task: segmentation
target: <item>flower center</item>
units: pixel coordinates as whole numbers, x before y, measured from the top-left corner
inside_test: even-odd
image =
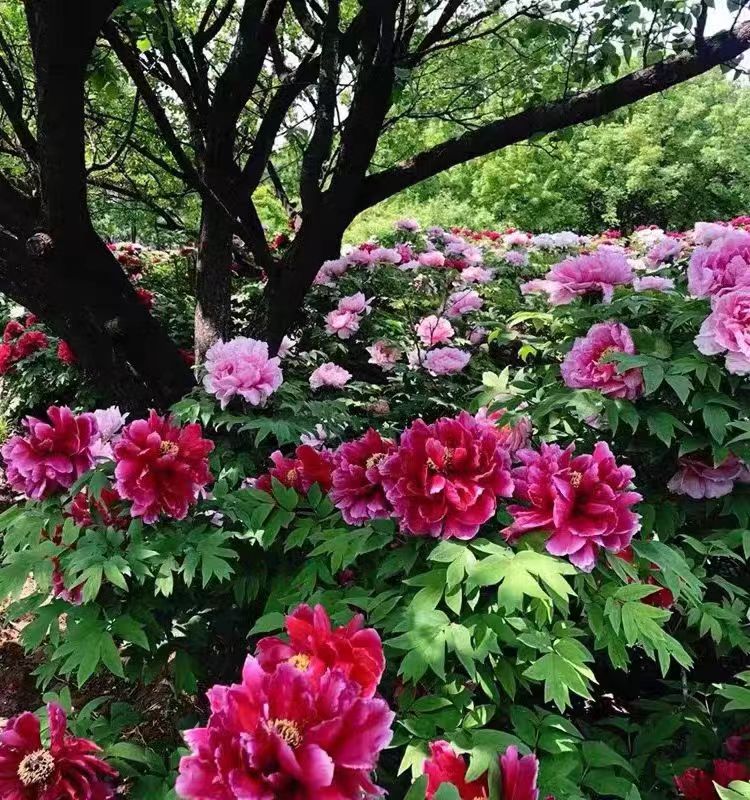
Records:
[[[291,468],[287,473],[286,478],[287,484],[292,485],[295,481],[297,477],[297,472],[296,468]]]
[[[599,357],[599,361],[603,361],[606,357],[612,354],[620,352],[618,349],[612,346],[609,346],[601,352]]]
[[[454,455],[454,448],[445,448],[443,454],[443,463],[442,467],[438,467],[434,460],[428,457],[426,463],[429,470],[436,472],[444,471],[450,468]]]
[[[160,451],[163,456],[168,456],[166,455],[174,456],[179,453],[179,446],[174,442],[165,440],[160,443]]]
[[[40,749],[30,753],[23,758],[19,765],[17,773],[20,780],[24,786],[28,786],[45,783],[53,773],[55,766],[55,762],[53,757],[49,751],[45,749]]]
[[[366,460],[365,465],[367,469],[370,469],[377,465],[385,458],[386,454],[384,453],[374,453]]]
[[[570,474],[570,485],[575,488],[579,488],[582,478],[582,473],[573,470]]]
[[[300,745],[302,738],[300,730],[296,722],[283,718],[271,720],[270,727],[278,733],[281,737],[290,747],[295,748]]]
[[[306,654],[299,653],[293,656],[288,659],[287,662],[296,668],[303,671],[307,670],[311,663],[311,658]]]

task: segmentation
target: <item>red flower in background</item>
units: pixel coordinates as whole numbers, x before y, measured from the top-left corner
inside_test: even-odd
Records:
[[[271,493],[273,477],[283,485],[301,492],[308,492],[312,485],[317,483],[323,492],[328,492],[331,487],[332,474],[334,463],[334,457],[333,452],[324,448],[314,448],[309,445],[299,445],[296,450],[294,458],[285,457],[280,451],[275,451],[270,457],[273,465],[267,474],[259,476],[254,482],[254,486],[259,489]]]
[[[18,339],[15,346],[17,359],[20,360],[48,347],[48,337],[41,331],[33,331],[25,331]]]
[[[90,527],[97,521],[107,526],[112,526],[123,529],[128,527],[129,521],[125,513],[115,508],[121,498],[114,489],[103,488],[98,498],[89,497],[85,491],[79,492],[72,501],[69,511],[69,515],[78,527]]]
[[[68,365],[73,365],[77,363],[77,359],[70,345],[65,340],[59,340],[57,348],[57,356],[59,360]]]
[[[656,607],[669,610],[674,604],[674,595],[669,589],[660,585],[651,575],[647,577],[646,584],[660,587],[657,591],[643,598],[640,602]],[[630,564],[634,564],[635,558],[635,554],[631,546],[628,546],[615,555]],[[650,566],[652,570],[659,571],[658,565],[652,563]]]
[[[13,346],[3,342],[0,346],[0,375],[5,375],[15,362],[15,354]]]
[[[273,672],[280,663],[291,663],[300,670],[320,675],[327,669],[339,671],[359,686],[364,697],[370,697],[374,695],[385,668],[385,660],[379,634],[372,628],[363,628],[363,615],[357,615],[345,626],[334,628],[324,607],[318,604],[314,609],[304,604],[297,607],[294,612],[286,617],[285,627],[289,637],[288,643],[277,637],[267,637],[259,641],[257,648],[257,660],[265,671]]]
[[[181,427],[175,426],[169,417],[162,417],[152,410],[148,420],[136,420],[123,429],[121,437],[114,447],[116,490],[122,498],[133,501],[130,513],[134,517],[142,517],[145,523],[153,523],[163,514],[177,520],[185,518],[189,507],[212,478],[207,457],[214,447],[213,441],[202,438],[202,427],[196,423]]]
[[[679,793],[687,800],[719,800],[719,796],[715,789],[714,782],[723,787],[727,787],[732,781],[746,781],[750,779],[750,770],[741,763],[718,759],[713,762],[713,773],[693,767],[686,770],[679,776],[675,776],[674,780]]]
[[[180,349],[179,353],[185,364],[191,367],[195,365],[195,355],[194,351],[187,349]]]
[[[94,742],[68,734],[66,714],[58,704],[50,703],[47,707],[49,720],[50,740],[49,748],[43,745],[40,734],[40,722],[34,714],[26,712],[9,720],[0,733],[0,797],[10,800],[108,800],[115,797],[113,782],[118,773],[99,757],[100,749]]]
[[[734,759],[746,760],[750,758],[750,724],[742,727],[726,739],[724,743],[725,750],[730,757]]]
[[[8,343],[15,340],[24,333],[25,329],[21,323],[15,320],[10,320],[6,325],[3,334],[3,342]]]
[[[139,300],[148,310],[152,309],[154,304],[154,300],[155,296],[153,292],[141,287],[137,287],[135,290]]]

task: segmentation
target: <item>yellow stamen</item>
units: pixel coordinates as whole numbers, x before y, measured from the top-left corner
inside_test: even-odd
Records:
[[[303,671],[308,669],[311,663],[311,658],[306,654],[299,653],[293,656],[288,659],[287,662],[298,669]]]
[[[54,772],[55,764],[54,758],[48,750],[44,749],[40,749],[30,753],[23,758],[19,765],[17,773],[21,783],[25,786],[31,786],[37,784],[44,784]]]
[[[179,446],[174,442],[165,440],[160,443],[160,451],[163,456],[169,455],[173,456],[179,454]]]
[[[287,483],[291,485],[295,482],[297,476],[297,472],[296,468],[292,468],[287,472],[286,479]]]
[[[378,464],[386,457],[386,453],[375,453],[368,458],[365,463],[366,469],[370,469]]]
[[[300,745],[302,739],[302,735],[296,722],[288,719],[281,718],[270,721],[270,727],[278,733],[281,737],[290,747],[295,748]]]
[[[570,485],[575,488],[579,487],[583,476],[581,472],[573,471],[570,475]]]

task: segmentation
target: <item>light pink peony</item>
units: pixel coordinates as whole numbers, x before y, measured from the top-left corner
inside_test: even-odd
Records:
[[[619,248],[601,247],[593,253],[569,258],[553,266],[543,280],[533,280],[521,285],[522,294],[538,292],[546,293],[551,304],[556,305],[569,304],[576,297],[591,293],[600,292],[604,303],[611,302],[615,286],[632,284],[633,276],[632,268],[623,252]]]
[[[515,250],[510,250],[503,257],[504,259],[509,265],[519,267],[528,265],[528,256],[526,252]]]
[[[483,301],[477,291],[472,289],[465,289],[453,293],[447,298],[445,314],[450,317],[457,317],[470,312],[481,309],[483,305]]]
[[[435,315],[429,315],[421,320],[416,327],[416,331],[422,343],[426,347],[432,347],[450,340],[454,335],[454,330],[449,320],[444,317],[440,317]]]
[[[712,311],[702,324],[699,333],[694,340],[699,351],[707,356],[726,352],[725,365],[730,373],[743,375],[750,374],[750,286],[712,297]]]
[[[361,318],[358,313],[337,309],[330,312],[326,315],[326,325],[325,329],[328,334],[337,336],[341,339],[348,339],[356,333],[359,329]]]
[[[488,331],[484,327],[480,326],[475,326],[469,333],[468,338],[471,344],[478,345],[485,341],[487,337]]]
[[[6,477],[13,489],[35,500],[40,500],[55,492],[68,488],[82,475],[94,466],[95,456],[93,449],[97,439],[97,428],[94,415],[89,413],[76,416],[67,406],[50,406],[47,410],[48,422],[29,416],[22,422],[28,433],[24,436],[14,435],[3,446],[1,452],[6,464]]]
[[[641,369],[635,368],[618,374],[616,362],[603,360],[604,356],[611,353],[635,354],[636,350],[627,326],[616,322],[606,322],[593,325],[585,336],[577,339],[561,365],[561,374],[566,385],[571,388],[586,389],[595,389],[608,396],[632,400],[643,394],[643,377]]]
[[[373,263],[373,259],[371,251],[366,249],[354,248],[346,257],[347,263],[362,266],[369,266]]]
[[[471,266],[462,271],[459,276],[459,281],[466,283],[478,283],[482,284],[490,282],[493,278],[493,271],[479,266]]]
[[[646,257],[646,261],[653,266],[674,260],[679,256],[684,248],[684,244],[681,240],[671,236],[666,236],[650,249]]]
[[[357,292],[355,294],[341,298],[338,304],[338,310],[342,312],[349,312],[357,314],[370,314],[371,310],[372,298],[367,299],[363,292]]]
[[[265,404],[269,396],[277,390],[283,381],[279,357],[269,358],[268,346],[265,342],[245,337],[238,337],[226,342],[220,341],[216,343],[207,351],[205,364],[206,374],[203,380],[204,388],[219,400],[222,409],[226,408],[231,399],[237,394],[254,406],[260,406]]]
[[[474,417],[478,424],[487,426],[493,433],[504,448],[508,450],[511,457],[518,450],[528,447],[532,429],[531,420],[525,416],[521,417],[513,424],[498,424],[506,414],[506,409],[501,409],[491,412],[485,407],[481,407]]]
[[[725,223],[719,222],[708,222],[700,221],[695,223],[693,233],[693,239],[697,245],[706,245],[710,244],[717,239],[726,235],[732,228]]]
[[[368,362],[380,366],[384,372],[391,371],[400,357],[401,352],[397,347],[393,346],[382,340],[378,340],[366,349],[370,356]]]
[[[326,362],[314,370],[309,379],[309,384],[313,390],[326,386],[337,388],[342,388],[351,379],[352,375],[345,369],[331,362]]]
[[[97,461],[106,461],[113,459],[113,446],[129,414],[123,414],[117,406],[112,406],[107,409],[98,409],[93,412],[97,427],[97,435],[92,447],[92,453]]]
[[[438,347],[427,352],[422,359],[422,366],[433,375],[437,376],[461,372],[467,366],[472,356],[467,352],[458,348],[450,347]]]
[[[370,255],[372,263],[397,264],[401,263],[401,256],[398,251],[392,248],[378,247],[371,251]]]
[[[419,264],[424,267],[440,268],[445,265],[445,256],[438,250],[429,251],[420,253],[418,257]]]
[[[640,526],[639,516],[630,508],[643,498],[629,488],[635,472],[629,466],[618,466],[606,442],[597,442],[592,454],[573,456],[573,445],[564,450],[557,445],[542,444],[539,451],[521,449],[516,455],[523,465],[513,470],[515,485],[514,496],[528,505],[510,505],[507,510],[514,517],[512,524],[503,530],[504,537],[512,540],[529,531],[540,531],[549,533],[545,548],[554,556],[567,555],[573,564],[587,572],[594,568],[599,547],[617,553],[627,547]]]
[[[420,224],[416,219],[410,218],[402,218],[404,219],[397,220],[394,226],[396,230],[412,233],[417,233],[420,229]]]
[[[698,458],[692,457],[683,457],[678,460],[679,469],[669,481],[667,487],[670,491],[676,494],[686,495],[697,500],[721,497],[731,493],[735,483],[741,476],[743,469],[741,462],[735,456],[730,456],[716,467]]]
[[[503,236],[503,240],[506,246],[510,247],[517,246],[527,247],[530,243],[530,236],[529,234],[519,230],[509,232]]]
[[[674,289],[674,280],[660,276],[648,275],[641,278],[638,277],[634,278],[633,287],[636,292],[653,291],[664,292],[669,291]]]
[[[688,289],[692,297],[708,297],[726,292],[738,287],[750,285],[750,233],[743,230],[725,229],[726,233],[712,242],[709,246],[696,248],[693,252],[688,268]]]

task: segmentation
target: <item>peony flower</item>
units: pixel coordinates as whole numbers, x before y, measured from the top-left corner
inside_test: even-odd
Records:
[[[728,755],[733,759],[746,760],[750,759],[750,726],[745,725],[728,737],[724,742],[724,747]]]
[[[392,440],[382,438],[376,430],[369,429],[364,435],[353,441],[342,444],[335,453],[335,466],[332,476],[332,488],[328,497],[341,512],[344,519],[348,524],[361,525],[371,519],[391,517],[392,508],[385,495],[382,477],[378,468],[380,463],[396,449]]]
[[[503,257],[507,264],[517,267],[527,266],[528,262],[528,257],[527,253],[523,251],[512,250],[505,253]]]
[[[16,320],[10,320],[6,325],[3,332],[3,343],[11,343],[24,333],[25,329],[24,325]]]
[[[488,332],[484,327],[480,326],[474,326],[470,331],[468,336],[469,342],[473,345],[478,345],[482,343],[486,340]]]
[[[315,427],[315,432],[304,432],[300,437],[300,442],[314,448],[321,447],[327,439],[328,435],[323,426],[318,422]]]
[[[280,359],[284,359],[290,354],[297,343],[296,340],[288,336],[284,336],[278,349],[277,356]]]
[[[421,226],[417,220],[410,218],[404,218],[395,222],[394,226],[396,230],[403,231],[411,233],[415,233],[419,231]]]
[[[507,412],[504,408],[490,413],[486,407],[481,407],[474,417],[478,424],[487,426],[496,437],[503,448],[507,449],[511,456],[520,449],[527,448],[532,430],[531,420],[525,416],[520,418],[513,424],[498,425]]]
[[[417,334],[422,343],[426,347],[432,347],[436,345],[450,340],[454,335],[454,330],[449,320],[442,316],[430,315],[421,320],[416,327]]]
[[[484,284],[489,282],[493,279],[494,271],[478,266],[472,266],[467,268],[460,273],[459,280],[465,283],[475,283]]]
[[[313,391],[325,386],[341,389],[352,377],[351,373],[339,366],[331,362],[325,362],[313,371],[309,379],[309,383]]]
[[[470,312],[480,309],[483,305],[483,301],[479,294],[474,290],[467,289],[452,293],[447,300],[445,313],[450,317],[457,317]]]
[[[635,354],[636,350],[628,328],[623,324],[615,322],[605,322],[592,325],[585,337],[576,339],[572,348],[566,356],[561,366],[561,375],[567,387],[581,389],[595,389],[607,396],[634,400],[643,393],[643,375],[641,369],[635,367],[618,374],[616,362],[602,360],[607,354],[614,353]]]
[[[57,348],[57,356],[60,361],[70,366],[71,366],[77,363],[77,359],[70,345],[65,340],[59,340]]]
[[[636,292],[651,291],[666,292],[674,289],[675,285],[674,280],[659,276],[645,276],[641,278],[637,277],[633,279],[633,287]]]
[[[750,283],[750,233],[743,230],[736,230],[725,228],[725,234],[715,240],[707,247],[698,247],[693,251],[688,268],[688,289],[692,297],[709,297],[739,287],[748,287]]]
[[[427,352],[422,360],[422,364],[432,375],[436,376],[456,373],[462,371],[470,361],[471,355],[465,351],[454,347],[438,347]]]
[[[678,459],[679,469],[669,481],[667,487],[670,491],[676,494],[686,495],[697,500],[721,497],[732,492],[735,481],[739,478],[742,471],[742,464],[735,456],[729,456],[719,465],[715,467],[697,458],[686,456]]]
[[[187,800],[233,800],[239,798],[312,800],[358,798],[383,794],[370,778],[381,751],[391,741],[393,714],[383,699],[362,697],[359,686],[339,671],[326,671],[322,676],[291,663],[282,663],[269,675],[255,658],[248,657],[244,666],[241,683],[230,686],[214,686],[208,693],[212,713],[206,727],[187,731],[184,737],[192,753],[181,759],[175,788],[178,796]]]
[[[633,278],[632,268],[623,253],[613,248],[601,247],[593,253],[569,258],[553,266],[543,280],[533,280],[521,285],[521,293],[543,292],[547,294],[550,302],[554,305],[569,304],[575,297],[600,291],[604,303],[611,302],[615,286],[632,284]]]
[[[118,773],[99,757],[100,749],[94,742],[74,736],[68,732],[65,712],[57,703],[50,703],[47,707],[50,741],[47,747],[41,740],[39,719],[28,711],[8,720],[0,732],[0,797],[10,800],[110,800],[115,797],[114,782]]]
[[[126,427],[114,447],[115,466],[115,485],[120,497],[133,501],[130,511],[132,517],[142,517],[145,523],[155,523],[161,514],[176,520],[184,519],[191,504],[195,502],[199,494],[212,479],[207,456],[214,448],[214,443],[201,437],[202,427],[196,423],[177,428],[169,417],[162,417],[152,410],[148,419],[135,420]]]
[[[238,337],[226,342],[220,341],[211,346],[206,354],[205,366],[206,374],[203,380],[204,388],[219,400],[222,409],[226,408],[231,399],[237,394],[254,406],[260,406],[265,404],[269,396],[277,390],[283,381],[279,356],[270,358],[267,343],[255,339],[244,337]]]
[[[360,315],[349,311],[333,310],[326,315],[326,332],[331,335],[336,335],[341,339],[348,339],[359,330],[360,322]]]
[[[275,451],[269,456],[273,466],[268,472],[254,480],[253,484],[256,488],[270,493],[272,489],[272,479],[276,479],[283,485],[305,493],[309,491],[313,484],[318,484],[323,492],[328,492],[331,487],[331,475],[334,464],[333,453],[329,450],[312,446],[308,444],[302,444],[296,449],[294,458],[285,457],[279,450]]]
[[[93,446],[97,431],[95,419],[92,414],[74,415],[68,407],[51,406],[47,409],[48,423],[30,416],[23,423],[28,432],[26,436],[13,436],[5,443],[0,451],[6,463],[6,476],[13,489],[24,494],[31,499],[40,500],[57,491],[68,488],[82,475],[94,466]]]
[[[351,251],[346,257],[349,264],[353,264],[361,266],[371,266],[373,259],[371,251],[366,249],[358,248]]]
[[[503,243],[508,247],[520,246],[523,247],[527,246],[530,242],[529,234],[519,230],[515,230],[503,235]]]
[[[725,365],[730,373],[743,375],[750,374],[750,285],[724,294],[715,296],[712,300],[712,311],[702,324],[699,332],[694,341],[699,351],[707,356],[726,352]]]
[[[418,419],[403,433],[397,451],[379,464],[387,499],[392,504],[402,530],[413,534],[471,539],[476,535],[480,527],[495,514],[498,496],[509,497],[514,489],[510,474],[510,457],[493,432],[465,411],[454,418],[442,418],[429,425]]]
[[[111,442],[121,430],[125,423],[129,414],[127,413],[123,414],[118,406],[112,406],[106,409],[99,409],[94,411],[93,415],[96,421],[97,429],[99,437],[103,442]]]
[[[650,265],[654,266],[673,261],[678,258],[684,248],[684,244],[681,240],[671,236],[666,236],[657,243],[651,248],[646,256],[646,260]]]
[[[68,513],[78,527],[83,528],[93,526],[96,520],[106,526],[111,526],[124,529],[128,527],[128,520],[121,510],[115,508],[120,500],[118,493],[111,488],[103,488],[98,497],[91,497],[84,491],[78,493],[73,500]]]
[[[689,768],[679,776],[675,776],[674,781],[680,795],[688,800],[719,800],[719,795],[715,788],[714,783],[726,788],[734,781],[750,781],[750,769],[740,763],[718,759],[713,761],[713,774],[697,768]]]
[[[291,663],[299,669],[321,675],[327,670],[340,671],[348,680],[357,684],[363,697],[374,697],[385,668],[385,660],[380,636],[374,628],[363,628],[364,618],[361,614],[356,615],[345,626],[333,628],[328,613],[322,605],[316,605],[314,609],[303,603],[285,618],[285,627],[290,641],[284,641],[276,637],[265,637],[258,642],[256,653],[257,661],[265,671],[272,674],[281,663]]]
[[[646,585],[659,586],[658,590],[642,598],[641,602],[651,606],[668,610],[674,605],[674,595],[668,588],[661,586],[650,574],[646,580]],[[631,564],[635,564],[635,554],[631,545],[616,553],[616,557]],[[656,571],[660,570],[658,565],[651,563],[650,568]],[[628,579],[628,583],[632,583],[632,579]]]
[[[356,314],[370,314],[372,309],[371,306],[373,299],[371,298],[367,299],[363,292],[357,292],[355,294],[341,298],[338,304],[338,310],[341,312],[350,312]]]
[[[16,358],[15,350],[13,345],[5,343],[1,343],[0,346],[0,375],[3,375],[7,373],[15,362]]]
[[[706,222],[700,221],[695,223],[693,233],[693,239],[697,245],[707,245],[729,233],[732,229],[723,222]]]
[[[394,265],[401,263],[401,257],[397,250],[390,248],[378,247],[370,252],[371,263],[395,264]]]
[[[563,450],[557,445],[542,444],[539,452],[532,450],[522,450],[515,453],[523,465],[513,470],[515,485],[514,497],[526,502],[528,506],[512,505],[507,508],[514,519],[511,525],[502,531],[506,539],[512,540],[529,531],[543,531],[549,533],[545,548],[553,555],[567,555],[572,563],[584,571],[592,571],[600,546],[616,554],[627,547],[640,526],[639,516],[630,508],[643,498],[629,488],[635,472],[628,466],[618,466],[606,442],[597,442],[593,454],[573,456],[574,445]]]
[[[141,287],[137,287],[135,290],[138,299],[141,304],[145,306],[146,309],[150,310],[153,308],[155,296],[153,292]]]
[[[444,266],[446,260],[444,254],[437,250],[433,250],[420,253],[418,257],[418,261],[421,266],[431,268],[440,268]]]
[[[401,351],[397,347],[393,346],[382,340],[378,340],[366,349],[370,356],[368,363],[374,364],[381,367],[384,372],[391,371],[401,355]]]
[[[47,336],[41,331],[35,330],[31,330],[23,333],[17,341],[15,345],[16,358],[19,360],[26,358],[41,350],[45,349],[49,344]]]

